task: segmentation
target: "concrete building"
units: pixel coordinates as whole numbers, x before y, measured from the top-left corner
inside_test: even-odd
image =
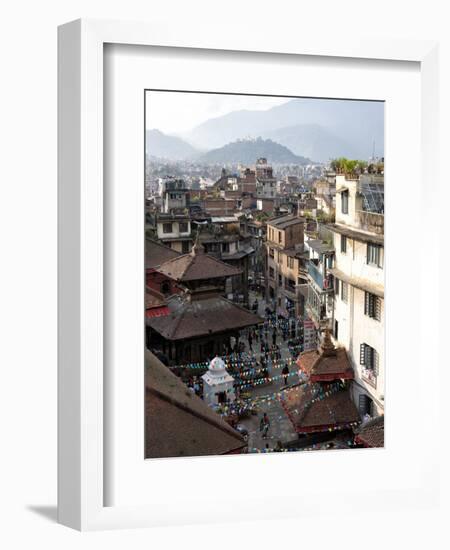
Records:
[[[200,233],[199,240],[204,248],[206,253],[236,268],[240,274],[230,278],[227,282],[226,287],[226,295],[231,299],[248,307],[249,292],[248,287],[249,270],[255,250],[251,245],[250,240],[241,235],[239,231],[239,222],[237,218],[219,217],[212,217],[211,222],[207,228]],[[221,223],[221,220],[226,220],[233,219],[233,223]],[[215,224],[212,220],[216,220]]]
[[[258,158],[255,166],[256,180],[256,194],[257,198],[272,198],[276,196],[277,192],[277,186],[276,188],[277,180],[273,176],[273,169],[271,165],[269,165],[266,158]]]
[[[189,198],[190,200],[189,190],[184,180],[179,178],[174,178],[168,177],[161,180],[160,189],[160,193],[162,201],[162,213],[184,213],[189,207]]]
[[[336,222],[328,226],[333,232],[335,255],[333,265],[328,271],[333,275],[334,295],[334,310],[331,322],[334,340],[343,345],[348,352],[355,374],[351,387],[352,396],[362,417],[374,417],[384,413],[384,205],[384,176],[364,174],[357,180],[348,180],[343,176],[336,176]]]
[[[188,253],[191,249],[192,244],[191,221],[189,215],[185,214],[165,213],[159,213],[156,218],[156,224],[157,236],[160,241],[174,250],[181,253]]]
[[[333,314],[333,292],[332,277],[330,273],[330,269],[333,264],[334,250],[334,244],[329,241],[325,241],[321,239],[307,239],[305,243],[305,248],[309,253],[309,260],[307,264],[307,272],[308,288],[305,311],[306,315],[314,324],[316,330],[322,330],[329,325],[329,320]]]
[[[267,237],[266,248],[267,252],[266,287],[266,301],[273,310],[285,317],[299,316],[303,315],[305,298],[307,286],[307,274],[306,267],[308,255],[304,248],[304,219],[296,216],[288,215],[267,221]]]

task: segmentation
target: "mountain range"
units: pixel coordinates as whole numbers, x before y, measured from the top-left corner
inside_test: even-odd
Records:
[[[202,157],[201,151],[209,151],[220,148],[246,138],[256,138],[260,136],[288,148],[292,154],[311,159],[317,162],[325,162],[333,158],[343,156],[356,159],[367,159],[375,152],[375,156],[384,156],[384,103],[372,101],[337,100],[333,99],[321,100],[306,98],[297,98],[267,110],[239,110],[206,121],[180,136],[167,136],[156,130],[151,130],[150,140],[147,131],[147,152],[157,156],[182,159]]]
[[[156,129],[146,131],[146,154],[161,158],[175,160],[186,160],[194,157],[198,155],[199,151],[186,141],[179,137],[168,135]]]
[[[288,164],[307,164],[311,163],[310,159],[296,155],[286,147],[269,139],[263,139],[260,137],[256,139],[251,139],[237,140],[221,147],[210,151],[196,158],[201,162],[219,164],[236,164],[241,163],[245,165],[249,165],[254,164],[257,158],[263,157],[268,159],[269,163]]]

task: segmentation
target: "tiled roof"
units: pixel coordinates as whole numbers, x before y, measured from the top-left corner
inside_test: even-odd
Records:
[[[229,425],[152,354],[147,349],[145,357],[146,366],[145,379],[146,388],[145,403],[145,454],[146,458],[217,455],[238,452],[246,446],[242,436]]]
[[[163,263],[180,255],[179,253],[166,246],[155,241],[150,239],[146,239],[145,244],[145,265],[146,269],[150,269],[162,264]]]
[[[304,223],[304,219],[297,216],[289,215],[284,216],[270,220],[266,223],[271,226],[275,227],[279,229],[284,229],[290,226],[299,224],[300,223]]]
[[[157,332],[166,339],[171,341],[204,336],[205,335],[240,329],[262,323],[264,319],[220,296],[214,297],[190,301],[183,301],[178,298],[169,301],[170,315],[162,317],[146,319],[147,325]]]
[[[297,364],[310,378],[311,382],[330,381],[340,379],[354,379],[354,372],[345,349],[343,348],[337,348],[334,355],[325,355],[321,354],[317,351],[309,351],[301,353],[297,360]]]
[[[367,447],[384,447],[384,414],[369,421],[360,428],[356,433],[355,441],[362,444]]]
[[[347,389],[331,390],[325,394],[321,384],[305,384],[286,392],[282,404],[295,428],[298,433],[307,433],[324,431],[330,429],[341,429],[359,421],[359,415]]]
[[[185,254],[163,263],[157,269],[157,271],[177,281],[183,282],[230,277],[241,274],[241,270],[231,266],[199,250],[203,250],[202,245],[195,245],[191,253]]]
[[[145,295],[145,308],[148,309],[158,307],[165,305],[165,300],[164,296],[151,289],[147,287]]]

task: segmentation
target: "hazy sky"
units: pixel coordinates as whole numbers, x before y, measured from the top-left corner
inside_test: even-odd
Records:
[[[146,96],[146,129],[150,130],[156,128],[165,133],[175,134],[184,132],[209,119],[224,115],[233,111],[246,109],[253,110],[267,110],[275,106],[288,102],[291,98],[283,98],[201,93],[169,92],[161,92],[147,91]]]

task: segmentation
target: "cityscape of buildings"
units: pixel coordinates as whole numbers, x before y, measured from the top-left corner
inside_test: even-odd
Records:
[[[308,450],[384,447],[384,159],[380,157],[357,162],[342,158],[328,162],[297,165],[272,163],[270,158],[259,157],[252,164],[216,165],[184,160],[178,162],[156,159],[147,162],[146,179],[145,267],[146,401],[146,458]]]

